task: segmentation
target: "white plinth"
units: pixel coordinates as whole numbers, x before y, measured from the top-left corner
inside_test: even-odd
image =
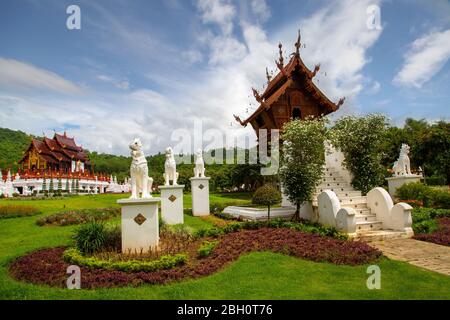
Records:
[[[407,175],[403,176],[399,176],[387,178],[386,179],[388,182],[389,193],[393,198],[395,194],[395,193],[397,189],[398,188],[404,184],[409,183],[416,182],[420,182],[420,181],[423,177],[420,175]]]
[[[210,214],[209,191],[209,183],[210,177],[194,177],[190,179],[191,183],[192,203],[192,214],[195,216],[206,216]]]
[[[116,202],[121,205],[121,220],[122,242],[122,252],[126,253],[130,252],[148,252],[150,248],[156,249],[159,244],[159,232],[158,209],[158,205],[161,200],[160,198],[151,198],[147,199],[121,199]]]
[[[183,193],[184,185],[170,185],[168,186],[159,186],[161,193],[161,214],[162,218],[166,223],[171,225],[176,224],[184,224],[183,205]]]

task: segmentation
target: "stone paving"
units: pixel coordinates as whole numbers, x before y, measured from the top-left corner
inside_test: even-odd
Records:
[[[386,239],[386,240],[370,242],[368,244],[382,251],[384,255],[391,259],[404,261],[416,266],[450,276],[450,247],[435,244],[427,242],[410,239]]]

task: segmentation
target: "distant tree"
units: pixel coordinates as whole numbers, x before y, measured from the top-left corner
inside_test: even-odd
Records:
[[[47,184],[45,176],[43,179],[42,189],[42,193],[44,193],[44,195],[47,195]]]
[[[49,194],[53,195],[54,191],[54,185],[53,178],[50,178],[49,189]]]
[[[76,180],[76,184],[75,189],[77,193],[81,192],[79,181],[78,177]]]
[[[270,221],[270,207],[281,202],[281,194],[279,190],[275,187],[274,186],[269,184],[265,184],[257,189],[254,193],[252,199],[252,203],[258,205],[262,205],[267,206],[268,210],[268,221]]]
[[[70,190],[70,186],[69,179],[68,177],[66,178],[65,191],[67,193],[71,193],[69,192]]]
[[[71,193],[77,193],[76,184],[75,179],[72,179],[71,184]]]
[[[60,195],[62,194],[62,181],[61,177],[59,177],[57,187],[57,194]]]

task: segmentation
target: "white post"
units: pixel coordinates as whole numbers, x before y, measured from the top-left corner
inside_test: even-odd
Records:
[[[159,232],[158,209],[158,205],[161,200],[160,198],[153,198],[141,199],[121,199],[116,202],[122,206],[121,213],[122,249],[122,253],[133,253],[148,252],[157,249],[159,245]]]
[[[184,224],[183,205],[183,193],[184,185],[167,185],[165,186],[159,186],[161,193],[161,215],[163,220],[168,224]]]
[[[210,177],[190,177],[191,184],[192,202],[192,214],[195,216],[206,216],[210,214],[209,191],[209,183]]]

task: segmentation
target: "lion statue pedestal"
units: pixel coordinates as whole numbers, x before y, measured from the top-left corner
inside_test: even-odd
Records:
[[[159,186],[161,193],[161,216],[164,222],[170,225],[177,224],[184,224],[183,199],[183,193],[184,185],[170,185],[168,186]]]
[[[209,191],[209,182],[210,178],[205,176],[205,168],[201,148],[196,153],[195,158],[194,177],[190,178],[191,183],[192,203],[192,212],[194,216],[205,216],[210,214]]]
[[[420,182],[423,177],[421,174],[412,174],[410,164],[409,153],[410,147],[406,144],[402,144],[400,151],[400,154],[398,159],[394,164],[392,169],[393,173],[393,177],[387,178],[388,184],[389,193],[393,198],[397,189],[404,184],[409,183],[416,182]]]
[[[136,138],[129,146],[131,150],[132,162],[130,169],[132,194],[130,198],[116,201],[121,207],[121,218],[122,252],[131,254],[143,252],[144,253],[157,249],[159,245],[159,229],[158,208],[161,198],[152,198],[151,193],[153,179],[148,176],[148,168],[140,139]]]

